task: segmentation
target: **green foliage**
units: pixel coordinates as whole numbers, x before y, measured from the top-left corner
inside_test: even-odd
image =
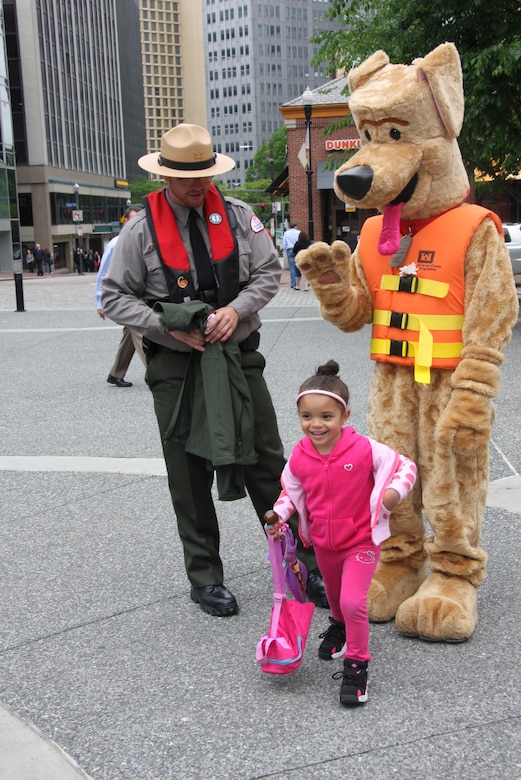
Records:
[[[282,172],[287,163],[287,129],[284,123],[275,132],[272,136],[269,142],[262,144],[256,151],[252,164],[248,169],[246,173],[246,182],[255,182],[258,186],[261,180],[269,179],[268,184]]]
[[[520,3],[516,0],[440,0],[333,0],[326,17],[342,23],[342,30],[333,33],[326,31],[319,32],[312,40],[318,45],[315,63],[330,62],[332,69],[342,67],[348,70],[379,49],[383,49],[394,63],[410,63],[414,58],[423,56],[443,42],[450,41],[456,45],[460,55],[464,77],[466,110],[464,125],[459,142],[465,163],[470,172],[477,169],[495,178],[504,178],[521,170],[521,46]]]
[[[265,191],[271,182],[269,179],[262,179],[254,182],[247,182],[241,187],[229,187],[225,184],[217,180],[215,182],[222,194],[228,196],[233,197],[246,202],[265,224],[271,219],[271,202],[270,195]]]
[[[144,196],[152,192],[165,187],[165,182],[161,179],[149,179],[147,175],[142,175],[129,183],[129,188],[131,192],[131,197],[132,203],[142,203]]]

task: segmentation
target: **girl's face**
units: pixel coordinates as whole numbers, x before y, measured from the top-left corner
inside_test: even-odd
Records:
[[[339,403],[332,398],[321,394],[309,393],[301,398],[298,403],[298,412],[303,433],[310,439],[319,453],[323,455],[329,454],[334,446],[340,439],[343,426],[350,416],[350,409],[344,410]]]

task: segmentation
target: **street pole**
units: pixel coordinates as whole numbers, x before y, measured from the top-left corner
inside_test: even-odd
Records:
[[[80,251],[80,255],[79,274],[82,275],[84,274],[83,258],[83,231],[82,218],[76,222],[76,226],[78,239],[78,248]],[[80,207],[79,194],[80,189],[78,183],[74,183],[74,187],[76,210],[82,215]]]
[[[312,197],[313,193],[312,184],[312,173],[313,175],[311,157],[311,126],[312,104],[309,103],[304,105],[307,147],[308,155],[306,172],[307,178],[308,202],[308,237],[312,242],[314,239],[313,203]]]
[[[20,258],[16,257],[13,260],[13,267],[15,287],[16,301],[17,307],[16,312],[25,312],[24,304],[23,285],[23,261],[20,255]]]

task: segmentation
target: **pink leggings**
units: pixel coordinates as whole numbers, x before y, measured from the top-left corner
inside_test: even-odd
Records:
[[[369,623],[367,611],[367,593],[379,559],[380,547],[374,545],[369,541],[345,550],[334,551],[315,546],[314,549],[318,565],[323,577],[332,617],[346,626],[346,637],[347,645],[345,657],[360,661],[371,661],[369,649]]]

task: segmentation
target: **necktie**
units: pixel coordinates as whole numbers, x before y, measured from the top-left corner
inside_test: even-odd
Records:
[[[200,291],[207,291],[215,289],[215,280],[212,265],[207,247],[198,225],[198,214],[195,209],[191,209],[189,216],[189,235],[194,258],[198,281],[198,286]]]

